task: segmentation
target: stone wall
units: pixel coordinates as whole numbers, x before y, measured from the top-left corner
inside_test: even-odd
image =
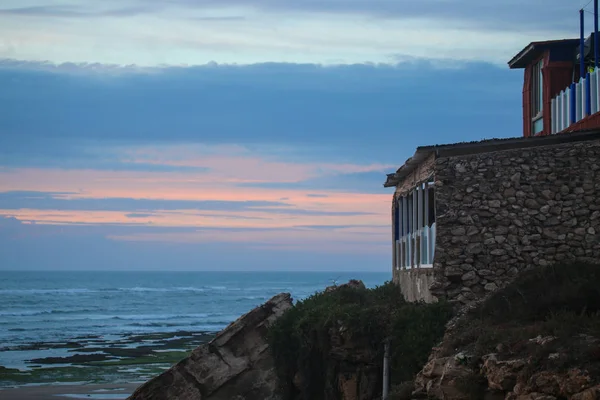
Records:
[[[600,141],[583,142],[476,154],[437,159],[435,164],[437,233],[434,265],[435,283],[430,287],[433,295],[464,303],[474,300],[504,285],[528,266],[546,265],[572,259],[600,260]]]
[[[416,268],[412,269],[394,271],[394,282],[399,285],[402,293],[405,299],[410,302],[423,300],[428,303],[436,302],[436,299],[432,295],[429,288],[434,281],[434,272],[432,268]]]
[[[414,171],[413,171],[405,177],[402,180],[396,188],[394,199],[397,196],[402,196],[406,195],[409,191],[413,190],[418,184],[423,182],[429,178],[433,172],[435,164],[435,155],[432,153],[429,157],[417,166]]]

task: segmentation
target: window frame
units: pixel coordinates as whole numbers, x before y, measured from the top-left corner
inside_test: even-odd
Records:
[[[535,129],[537,124],[543,117],[544,108],[543,93],[543,67],[544,61],[543,58],[534,63],[532,71],[531,98],[531,116],[532,134],[535,135],[544,131],[543,122],[541,129],[537,130]]]

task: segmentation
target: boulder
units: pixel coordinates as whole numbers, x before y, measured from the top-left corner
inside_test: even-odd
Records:
[[[279,387],[276,371],[266,338],[268,327],[287,310],[293,306],[290,294],[283,293],[274,297],[261,306],[244,315],[224,329],[210,342],[195,349],[190,356],[163,373],[139,387],[128,399],[131,400],[280,400]]]
[[[517,383],[520,373],[527,364],[527,360],[519,359],[499,361],[496,354],[490,354],[482,357],[483,363],[481,373],[487,380],[488,386],[491,390],[508,392],[513,391]]]
[[[428,398],[451,400],[467,400],[471,397],[464,392],[465,383],[473,374],[470,368],[466,366],[462,357],[451,357],[431,358],[418,375],[415,380],[415,390],[414,395],[418,397],[419,395]]]
[[[341,285],[333,285],[326,288],[325,291],[327,293],[338,289],[341,288],[347,287],[355,289],[366,289],[366,288],[364,284],[361,280],[350,279],[348,282]]]

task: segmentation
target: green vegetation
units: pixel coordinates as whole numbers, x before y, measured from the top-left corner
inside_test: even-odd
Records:
[[[598,356],[600,352],[600,281],[600,266],[596,264],[580,263],[566,263],[524,271],[511,285],[496,292],[479,306],[471,311],[461,320],[444,345],[444,355],[453,355],[459,350],[471,355],[472,367],[477,366],[482,355],[498,352],[502,357],[515,357],[532,356],[526,375],[542,370],[562,371],[574,366],[585,365],[590,372],[600,376],[600,364]]]
[[[514,283],[496,292],[487,300],[468,314],[458,326],[453,335],[453,340],[447,348],[447,354],[451,354],[454,348],[462,348],[466,345],[473,344],[477,354],[482,355],[490,350],[505,338],[504,342],[509,343],[522,339],[535,337],[539,335],[549,335],[568,338],[578,334],[598,335],[600,331],[600,266],[592,264],[579,263],[532,269],[521,274]]]
[[[300,302],[278,319],[269,331],[269,340],[284,389],[291,398],[299,391],[294,385],[294,378],[298,375],[302,377],[301,396],[306,399],[318,400],[324,398],[326,392],[336,392],[337,367],[330,353],[334,349],[339,352],[339,337],[352,342],[355,348],[348,349],[351,356],[377,366],[382,364],[384,339],[390,338],[392,345],[391,376],[392,383],[399,383],[412,379],[426,361],[432,347],[438,343],[444,332],[445,324],[451,316],[451,307],[445,303],[428,304],[405,302],[398,286],[391,283],[372,289],[360,289],[342,286],[333,291],[316,294]]]

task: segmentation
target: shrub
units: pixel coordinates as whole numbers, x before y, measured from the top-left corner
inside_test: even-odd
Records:
[[[563,311],[584,312],[588,313],[600,311],[600,265],[574,261],[573,263],[555,264],[551,266],[534,268],[528,271],[524,271],[512,284],[503,289],[496,292],[475,311],[480,318],[485,318],[494,323],[500,323],[508,321],[519,322],[528,322],[544,319],[552,313]]]
[[[384,339],[390,338],[392,344],[391,377],[392,383],[398,383],[412,379],[426,361],[431,349],[442,337],[445,324],[451,316],[451,307],[445,303],[428,304],[422,303],[406,303],[398,286],[388,282],[384,285],[371,289],[358,289],[344,286],[327,293],[318,293],[300,302],[278,319],[269,332],[269,341],[282,383],[289,399],[295,396],[294,381],[297,372],[303,379],[302,398],[316,400],[324,398],[325,393],[334,393],[337,387],[335,366],[330,358],[331,342],[331,328],[343,327],[354,342],[367,347],[378,366],[382,364]]]
[[[487,300],[471,311],[461,320],[444,345],[444,355],[452,355],[459,349],[469,351],[473,356],[473,362],[478,362],[479,358],[486,353],[495,352],[500,348],[505,352],[515,354],[531,354],[536,361],[532,365],[533,371],[541,368],[562,369],[573,363],[591,359],[596,348],[580,338],[580,335],[600,336],[600,265],[580,262],[573,262],[544,267],[537,267],[524,272],[511,284],[493,294]],[[543,346],[532,344],[530,339],[540,336],[551,336],[555,338],[550,344]],[[559,351],[569,355],[558,362],[549,362],[548,354]]]

